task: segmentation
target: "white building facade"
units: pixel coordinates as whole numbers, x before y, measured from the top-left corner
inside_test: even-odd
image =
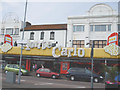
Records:
[[[107,36],[113,32],[117,32],[118,30],[118,25],[120,25],[118,20],[118,16],[116,11],[115,11],[109,6],[105,4],[97,4],[92,7],[91,7],[86,15],[82,16],[70,16],[69,15],[67,24],[58,24],[40,25],[28,25],[25,29],[24,36],[24,40],[32,42],[36,42],[40,43],[43,42],[55,44],[53,46],[57,45],[63,47],[74,47],[76,44],[78,48],[80,47],[83,48],[87,48],[91,47],[93,39],[94,41],[94,47],[97,48],[102,48],[107,45],[106,44]],[[22,23],[16,15],[10,14],[4,18],[1,25],[0,35],[0,39],[1,45],[4,41],[4,35],[6,34],[10,34],[13,38],[13,45],[18,40],[22,39],[22,32],[21,27],[22,29]],[[120,29],[120,26],[119,27]]]
[[[83,16],[72,16],[68,17],[67,32],[68,30],[67,35],[67,46],[70,47],[74,47],[74,45],[77,45],[77,47],[81,47],[81,48],[85,47],[86,48],[91,47],[93,39],[94,41],[94,47],[97,48],[103,48],[106,44],[107,36],[111,34],[113,32],[118,32],[118,24],[119,26],[118,20],[118,16],[116,11],[115,11],[109,6],[105,4],[97,4],[95,5],[89,9],[88,14]]]
[[[2,20],[0,31],[0,44],[1,46],[4,42],[4,38],[5,34],[8,34],[12,36],[13,40],[13,46],[15,42],[18,42],[16,41],[20,39],[20,30],[22,27],[22,21],[19,20],[18,16],[13,13],[8,13]]]
[[[29,26],[24,29],[24,40],[29,42],[36,43],[42,45],[43,42],[47,44],[52,44],[52,46],[56,46],[58,45],[64,47],[66,46],[67,38],[66,40],[67,36],[66,38],[67,34],[66,36],[67,32],[67,24],[50,24],[46,25],[33,25]],[[22,33],[23,33],[21,29],[21,39],[22,37]]]

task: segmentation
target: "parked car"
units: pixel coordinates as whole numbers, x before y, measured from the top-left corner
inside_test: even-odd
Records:
[[[80,68],[72,67],[74,68],[70,68],[67,72],[66,77],[73,81],[76,80],[91,80],[91,71],[85,68]],[[97,83],[101,81],[103,81],[103,77],[94,73],[93,74],[93,81]]]
[[[60,78],[60,74],[53,72],[49,69],[47,68],[41,68],[36,71],[36,76],[39,77],[43,76],[44,77],[50,77],[54,79],[56,78]]]
[[[19,65],[15,64],[7,64],[5,67],[4,71],[6,72],[4,73],[11,72],[15,72],[17,75],[19,71]],[[29,71],[28,73],[28,70],[21,68],[21,75],[28,75]]]

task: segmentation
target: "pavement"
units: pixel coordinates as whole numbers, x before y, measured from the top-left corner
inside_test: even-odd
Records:
[[[74,88],[78,89],[77,88],[81,89],[86,88],[88,90],[90,90],[90,84],[91,86],[90,82],[73,81],[71,81],[64,78],[66,78],[63,74],[62,77],[63,78],[59,79],[44,78],[40,77],[42,78],[39,78],[35,76],[35,72],[31,72],[30,75],[31,76],[21,76],[21,82],[19,85],[17,82],[18,75],[16,75],[16,83],[10,83],[6,82],[6,76],[3,72],[2,78],[1,77],[0,79],[2,79],[2,86],[2,90],[29,90],[27,89],[32,90],[40,90],[40,88],[45,88],[43,89],[47,88],[51,89],[56,88],[58,89],[63,88],[67,89],[67,88],[71,89],[70,88],[74,89]],[[100,88],[102,88],[102,90],[104,90],[104,84],[102,83],[97,83],[93,85],[95,86],[93,87],[98,88],[97,90]]]
[[[24,90],[24,89],[29,88],[30,90],[32,89],[32,87],[36,90],[37,88],[35,88],[34,84],[33,86],[30,84],[30,86],[28,85],[28,83],[25,82],[25,80],[21,79],[21,83],[19,84],[17,82],[18,81],[18,75],[16,75],[16,82],[15,83],[8,83],[8,82],[6,82],[6,75],[2,72],[2,75],[1,76],[2,76],[2,78],[0,78],[2,82],[2,90],[13,90],[14,89],[15,90],[19,89],[19,90]],[[30,77],[36,77],[35,72],[30,72],[30,74],[29,75]],[[64,75],[61,76],[62,79],[65,79],[66,77]],[[27,76],[24,76],[24,77],[27,77]],[[23,76],[20,76],[23,77]],[[0,73],[1,74],[1,72]],[[51,84],[49,83],[49,84]],[[30,88],[29,87],[30,87]],[[39,88],[39,87],[38,88]],[[44,88],[44,87],[43,87]]]

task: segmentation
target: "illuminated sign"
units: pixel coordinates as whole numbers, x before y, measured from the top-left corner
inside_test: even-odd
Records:
[[[12,47],[13,45],[12,37],[8,34],[7,33],[4,37],[4,43],[7,43],[11,45]]]
[[[108,36],[107,42],[107,46],[105,48],[104,46],[105,52],[106,52],[110,54],[111,55],[112,55],[116,56],[120,54],[120,47],[118,45],[118,33],[116,32],[113,33]]]
[[[73,56],[84,57],[85,53],[85,50],[83,48],[79,48],[78,51],[76,46],[75,45],[74,49],[67,48],[63,48],[60,46],[56,46],[58,47],[53,47],[52,53],[53,57],[57,57],[55,58],[62,56],[72,57],[72,55],[70,54],[74,53]],[[36,48],[41,49],[45,50],[43,49],[50,48],[48,49],[52,48],[52,43],[50,42],[44,42],[40,43],[36,42],[27,42],[27,45],[25,46],[27,51],[31,50],[31,48]],[[56,54],[56,50],[58,49],[61,54],[59,55]],[[40,48],[41,43],[42,45]]]
[[[118,33],[116,32],[113,33],[108,36],[107,43],[107,45],[114,43],[116,45],[118,45]]]
[[[13,45],[12,38],[10,35],[6,34],[4,38],[4,43],[1,47],[1,50],[4,52],[6,52],[11,49]]]
[[[63,48],[59,47],[54,47],[52,51],[52,53],[53,57],[57,57],[57,58],[61,56],[63,56],[72,57],[71,53],[73,52],[74,53],[73,56],[84,57],[85,53],[85,50],[83,48],[79,48],[77,52],[77,50],[76,45],[74,49]],[[61,54],[57,55],[56,54],[56,50],[57,48],[60,52],[61,50]]]

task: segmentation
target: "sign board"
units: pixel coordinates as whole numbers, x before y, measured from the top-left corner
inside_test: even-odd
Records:
[[[113,44],[118,45],[118,33],[116,32],[113,33],[108,36],[107,43],[107,45]]]
[[[4,38],[4,43],[1,47],[1,49],[3,52],[7,52],[8,51],[12,48],[13,44],[12,37],[8,34],[6,34]]]
[[[106,50],[104,51],[110,54],[111,55],[112,55],[116,56],[120,54],[120,47],[118,45],[118,33],[116,32],[114,32],[108,36],[107,42],[107,46],[103,48]]]
[[[6,34],[4,38],[4,43],[7,43],[11,45],[12,47],[13,45],[12,37],[8,34]]]
[[[66,73],[68,70],[70,66],[70,62],[61,62],[61,66],[60,71],[61,74],[66,74]]]

